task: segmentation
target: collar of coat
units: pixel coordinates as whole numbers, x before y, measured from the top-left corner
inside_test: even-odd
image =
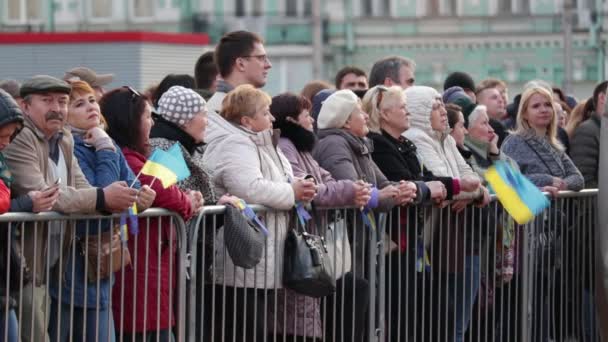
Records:
[[[177,125],[159,116],[155,116],[155,123],[151,130],[150,134],[150,138],[164,138],[166,139],[180,142],[186,149],[190,154],[193,154],[197,148],[203,145],[203,144],[195,142],[194,138]]]
[[[300,125],[287,121],[285,121],[281,126],[280,133],[281,137],[289,139],[293,144],[298,152],[312,152],[313,149],[317,141],[316,135],[312,132],[306,129]]]
[[[330,128],[332,129],[322,129],[318,131],[318,135],[320,139],[324,138],[331,135],[335,135],[340,136],[345,139],[353,151],[360,155],[367,155],[373,152],[373,144],[371,140],[367,138],[363,138],[357,137],[352,134],[344,129]]]
[[[490,159],[489,156],[490,143],[473,138],[469,135],[465,136],[464,144],[469,151],[476,155],[485,159]]]

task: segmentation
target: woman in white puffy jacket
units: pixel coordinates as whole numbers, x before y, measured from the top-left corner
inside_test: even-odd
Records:
[[[407,109],[410,113],[411,128],[405,132],[403,136],[415,143],[422,166],[430,170],[436,176],[468,180],[459,184],[473,184],[460,192],[450,208],[458,214],[469,204],[473,202],[484,207],[490,200],[487,189],[480,185],[478,176],[465,161],[458,150],[455,140],[448,134],[448,124],[447,113],[440,94],[433,88],[422,86],[413,86],[405,90]],[[450,308],[456,315],[453,340],[459,342],[463,340],[470,320],[472,308],[478,291],[480,274],[479,255],[480,243],[473,238],[480,234],[474,234],[475,227],[461,215],[445,215],[443,220],[436,220],[430,231],[424,233],[425,247],[430,247],[431,263],[434,272],[439,271],[448,273],[449,300]],[[468,227],[464,227],[463,222],[467,222]],[[437,223],[443,223],[440,228]],[[434,215],[439,216],[436,210]]]
[[[243,199],[249,204],[260,204],[279,211],[271,211],[264,215],[264,222],[269,231],[263,256],[258,265],[251,269],[245,269],[235,266],[224,248],[223,231],[219,230],[215,242],[214,281],[216,285],[216,310],[214,315],[216,340],[233,341],[233,333],[238,341],[250,340],[254,334],[262,342],[266,323],[264,319],[267,305],[271,304],[274,290],[282,288],[283,256],[284,244],[289,222],[289,211],[297,201],[311,201],[317,190],[312,181],[295,179],[289,162],[277,147],[279,134],[272,130],[273,118],[269,110],[271,99],[266,93],[249,85],[241,85],[230,92],[224,100],[221,115],[210,115],[210,123],[207,133],[208,147],[204,153],[203,162],[208,168],[217,193],[221,195],[228,193]]]

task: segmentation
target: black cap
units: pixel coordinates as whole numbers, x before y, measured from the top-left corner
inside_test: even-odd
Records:
[[[465,72],[461,72],[457,71],[450,74],[446,79],[444,83],[444,90],[448,89],[455,86],[459,86],[465,90],[475,91],[475,83],[471,76]]]
[[[69,95],[71,91],[71,86],[66,82],[62,80],[46,75],[37,75],[28,80],[23,83],[21,87],[20,92],[21,97],[25,97],[28,95],[33,94],[53,92],[64,93]]]

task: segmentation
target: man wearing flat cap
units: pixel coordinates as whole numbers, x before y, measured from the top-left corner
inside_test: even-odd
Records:
[[[7,164],[14,178],[11,188],[13,196],[20,196],[33,191],[41,191],[57,185],[59,194],[51,210],[67,213],[122,212],[136,201],[137,190],[129,188],[125,182],[115,182],[104,188],[95,188],[90,185],[83,174],[73,153],[74,142],[70,131],[64,127],[68,111],[69,95],[72,89],[66,82],[49,76],[35,76],[23,83],[20,92],[22,98],[21,107],[25,117],[23,130],[4,151]],[[31,284],[23,289],[23,301],[20,305],[24,316],[21,321],[22,341],[47,341],[48,337],[45,330],[44,299],[46,292],[44,285],[47,270],[53,270],[63,246],[60,233],[63,228],[61,224],[50,223],[39,226],[37,230],[26,227],[22,229],[23,239],[22,252],[30,270],[35,270]],[[65,237],[71,237],[71,225],[65,225]],[[31,329],[35,333],[30,336]],[[32,329],[30,323],[35,324]]]
[[[107,85],[112,82],[114,78],[114,74],[98,74],[93,70],[86,67],[81,66],[66,71],[63,80],[68,82],[78,80],[85,81],[93,88],[95,92],[96,100],[99,101],[105,92],[103,87]]]

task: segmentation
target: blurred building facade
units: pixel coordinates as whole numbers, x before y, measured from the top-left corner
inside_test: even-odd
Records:
[[[541,78],[560,86],[564,78],[564,40],[563,1],[568,1],[573,9],[572,60],[572,80],[576,96],[587,96],[598,81],[606,78],[607,61],[605,50],[608,1],[598,0],[322,0],[321,5],[324,62],[323,73],[325,79],[331,80],[338,69],[347,64],[357,65],[369,71],[374,61],[386,55],[406,55],[417,62],[416,83],[439,87],[450,72],[458,70],[470,72],[478,81],[489,76],[506,80],[516,92],[526,80]],[[284,90],[299,91],[312,77],[312,0],[4,0],[0,10],[0,27],[4,32],[45,31],[128,31],[201,32],[209,35],[211,47],[223,33],[236,29],[246,29],[258,32],[264,37],[273,66],[267,90],[273,94]],[[167,54],[162,71],[167,72],[191,72],[199,53],[193,48],[174,61]],[[1,76],[10,76],[0,63]],[[184,60],[192,60],[192,65],[184,65]],[[208,47],[200,47],[201,53]]]

